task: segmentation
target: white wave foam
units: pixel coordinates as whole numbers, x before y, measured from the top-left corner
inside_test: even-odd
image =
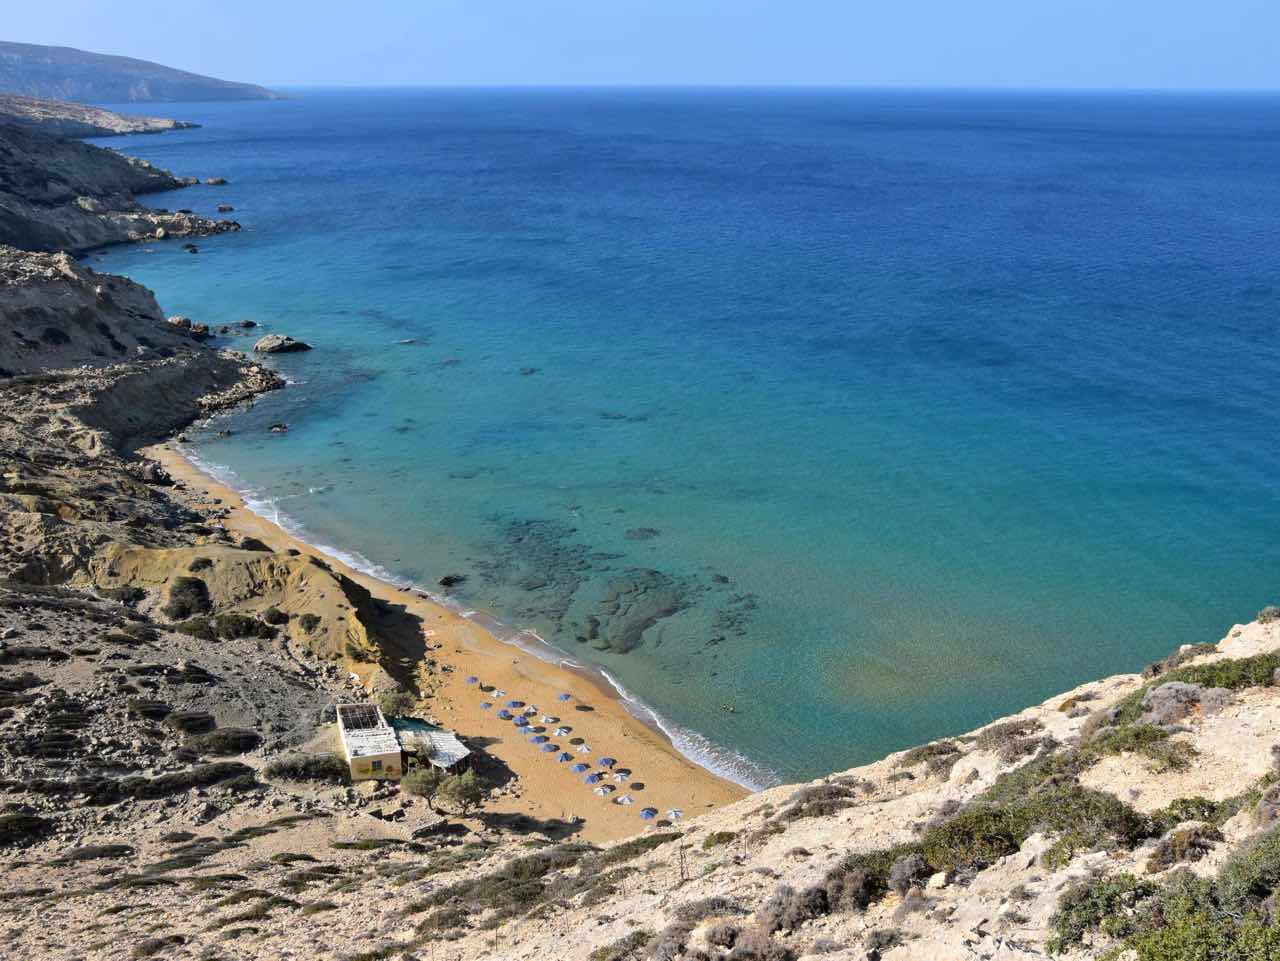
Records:
[[[754,791],[780,783],[778,775],[740,753],[716,744],[704,735],[671,722],[630,692],[605,669],[575,661],[532,629],[511,627],[487,612],[464,607],[452,598],[439,594],[397,575],[358,552],[340,549],[314,539],[300,523],[279,509],[280,498],[265,497],[245,484],[231,468],[202,459],[189,445],[175,444],[181,454],[200,470],[236,491],[250,511],[270,521],[298,540],[349,567],[404,590],[412,590],[476,624],[500,641],[554,665],[596,674],[605,680],[616,693],[628,711],[639,720],[662,731],[683,756],[709,771]]]

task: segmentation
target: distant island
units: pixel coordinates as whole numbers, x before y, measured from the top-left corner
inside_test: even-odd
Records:
[[[258,85],[217,79],[137,59],[93,53],[72,48],[0,41],[0,92],[30,97],[96,103],[255,100],[280,99],[282,95]]]

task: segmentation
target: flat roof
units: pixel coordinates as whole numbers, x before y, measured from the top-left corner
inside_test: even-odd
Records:
[[[339,704],[336,709],[341,737],[348,759],[387,754],[398,754],[401,749],[398,737],[377,706],[370,704]]]

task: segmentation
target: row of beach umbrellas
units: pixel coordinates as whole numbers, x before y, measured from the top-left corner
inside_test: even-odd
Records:
[[[596,762],[604,771],[591,771],[592,765],[581,761],[572,765],[571,772],[583,776],[584,784],[600,785],[593,790],[596,795],[607,798],[618,789],[603,782],[618,762],[614,757],[602,756]],[[557,753],[556,760],[561,763],[573,761],[573,754],[552,742],[552,737],[562,737],[571,733],[572,728],[560,726],[550,735],[542,733],[543,728],[538,728],[527,740],[546,754]],[[530,717],[539,713],[537,707],[517,699],[510,699],[495,713],[499,719],[510,721],[518,728],[532,727]],[[613,799],[612,803],[624,806],[634,805],[635,800],[630,794],[623,794]],[[652,807],[645,807],[638,814],[646,821],[657,818],[659,811]],[[612,774],[614,782],[623,783],[629,778],[629,772],[617,771]],[[577,741],[577,754],[591,754],[591,748],[579,739],[573,739]],[[677,820],[684,816],[680,809],[670,809],[667,813],[668,819]],[[544,714],[541,719],[544,724],[557,724],[559,718]],[[473,675],[466,678],[464,682],[472,687],[480,684],[479,678]],[[564,691],[556,699],[563,703],[572,699],[572,695]],[[492,710],[494,702],[484,701],[479,705],[482,710]],[[495,689],[490,693],[496,698],[505,697],[507,692]]]

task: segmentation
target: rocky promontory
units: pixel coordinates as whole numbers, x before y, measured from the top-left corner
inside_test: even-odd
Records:
[[[8,123],[52,136],[71,138],[101,137],[143,133],[158,133],[175,130],[197,128],[198,124],[162,118],[133,116],[89,105],[19,96],[0,94],[0,123]]]
[[[29,250],[77,252],[116,242],[207,235],[240,229],[236,221],[207,219],[190,213],[150,210],[139,203],[135,196],[185,187],[192,184],[143,161],[74,140],[50,136],[11,124],[0,124],[0,243]]]

